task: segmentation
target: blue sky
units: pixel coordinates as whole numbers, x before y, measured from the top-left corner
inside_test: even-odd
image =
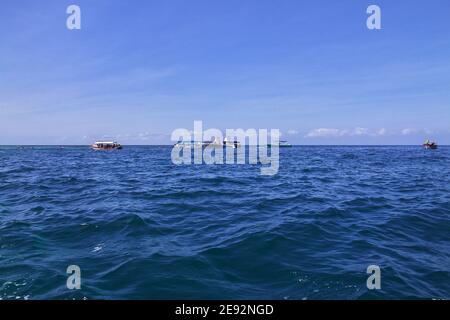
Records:
[[[0,5],[0,144],[89,144],[98,139],[111,138],[126,144],[169,144],[170,133],[177,128],[193,129],[193,120],[203,120],[205,128],[279,128],[284,138],[295,144],[419,144],[426,138],[437,139],[440,144],[450,144],[450,2],[446,0],[418,1],[368,1],[356,0],[334,1],[272,1],[228,0],[224,1],[72,0],[51,0],[47,1],[2,1]],[[82,14],[82,30],[66,29],[66,8],[71,4],[80,5]],[[371,4],[380,5],[382,12],[382,30],[368,30],[366,8]]]

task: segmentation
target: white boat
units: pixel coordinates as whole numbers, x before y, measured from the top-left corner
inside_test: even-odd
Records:
[[[227,147],[236,148],[241,146],[240,142],[236,141],[230,141],[226,138],[222,141],[216,138],[217,139],[199,142],[197,141],[185,141],[179,142],[174,145],[174,147],[181,148],[188,148],[214,146],[218,147],[222,146],[223,147]]]
[[[91,148],[94,150],[118,150],[122,149],[122,145],[117,142],[111,141],[98,141],[91,145]]]
[[[236,140],[232,141],[228,141],[228,138],[225,138],[223,142],[223,143],[226,147],[230,147],[235,148],[241,147],[241,146],[240,142]]]
[[[202,147],[203,143],[201,142],[186,141],[182,141],[175,144],[174,147],[181,148],[187,148]]]
[[[284,140],[280,140],[282,141],[279,141],[278,147],[292,147],[292,145],[286,141]],[[268,144],[269,147],[273,145],[269,144]]]

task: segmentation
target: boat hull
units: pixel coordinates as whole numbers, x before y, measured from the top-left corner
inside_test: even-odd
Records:
[[[121,150],[122,148],[122,146],[121,145],[109,146],[100,146],[93,144],[95,145],[91,145],[91,149],[97,151],[106,151]]]
[[[92,150],[99,151],[108,151],[121,150],[122,148],[123,147],[111,148],[105,148],[91,147]]]

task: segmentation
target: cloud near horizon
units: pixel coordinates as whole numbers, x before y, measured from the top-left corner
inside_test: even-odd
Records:
[[[420,129],[416,129],[406,128],[402,130],[401,129],[401,134],[407,136],[407,135],[422,134],[427,134],[425,135],[434,134],[435,132],[435,131],[427,129],[428,128]]]
[[[385,128],[381,128],[376,130],[372,130],[367,128],[359,127],[355,127],[357,128],[349,129],[323,128],[319,128],[310,130],[305,136],[307,138],[334,138],[350,136],[373,136],[371,137],[383,136],[387,134],[387,130]]]

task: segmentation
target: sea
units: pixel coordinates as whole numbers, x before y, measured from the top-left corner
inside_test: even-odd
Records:
[[[268,299],[291,300],[336,299],[450,299],[450,147],[443,146],[436,150],[426,150],[418,146],[296,146],[280,149],[280,165],[278,174],[271,176],[260,175],[260,165],[193,165],[174,165],[171,160],[172,146],[125,146],[123,150],[103,152],[94,151],[85,146],[2,146],[0,150],[0,300],[64,299]],[[74,275],[78,277],[80,289],[69,287]],[[376,275],[379,289],[369,286]],[[79,267],[79,273],[72,272],[74,266]],[[380,270],[372,275],[373,266]]]

